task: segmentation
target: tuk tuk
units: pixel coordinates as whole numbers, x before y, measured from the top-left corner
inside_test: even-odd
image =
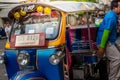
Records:
[[[0,62],[5,64],[8,77],[9,80],[70,80],[69,71],[71,64],[71,60],[70,51],[66,45],[67,43],[68,45],[66,38],[66,29],[67,17],[69,13],[74,13],[83,10],[83,11],[87,10],[89,5],[89,3],[79,2],[51,2],[49,3],[32,3],[19,5],[11,10],[9,13],[9,17],[12,21],[12,28],[10,33],[9,38],[6,43],[5,49],[4,53],[0,55]],[[92,5],[95,5],[89,8],[91,10],[95,9],[96,4],[92,2]],[[87,6],[83,4],[88,4],[88,6]]]

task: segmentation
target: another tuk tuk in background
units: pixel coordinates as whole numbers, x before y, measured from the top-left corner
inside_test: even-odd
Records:
[[[76,52],[83,53],[83,54],[88,52],[89,56],[84,57],[84,64],[85,62],[92,63],[97,62],[96,57],[91,55],[93,51],[91,52],[92,49],[90,37],[90,28],[88,23],[86,23],[85,35],[84,38],[81,34],[81,27],[77,29],[75,34],[80,35],[75,37],[73,34],[74,31],[72,29],[68,29],[66,30],[67,23],[67,19],[69,18],[69,14],[74,13],[76,13],[80,11],[84,11],[86,12],[90,10],[94,10],[97,8],[99,8],[97,4],[96,3],[76,2],[51,2],[49,3],[33,3],[20,5],[14,8],[10,11],[8,16],[12,21],[13,24],[12,27],[9,39],[6,43],[5,51],[4,52],[0,57],[0,62],[5,64],[8,77],[9,80],[29,80],[27,79],[34,80],[72,80],[74,79],[70,78],[71,74],[68,73],[70,73],[71,65],[71,54],[74,53],[78,53]],[[84,75],[81,79],[85,79],[85,75],[80,72],[79,75]],[[83,57],[79,59],[82,61]],[[77,44],[76,42],[75,38],[76,40],[77,38]],[[72,51],[77,50],[77,52]],[[88,70],[85,74],[89,72]],[[87,37],[86,39],[86,35],[87,33]],[[75,40],[74,42],[71,40]],[[92,35],[94,34],[93,32]],[[80,51],[82,50],[83,52]],[[84,70],[85,72],[85,67]]]

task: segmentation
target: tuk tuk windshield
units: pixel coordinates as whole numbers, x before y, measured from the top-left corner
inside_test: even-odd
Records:
[[[51,15],[48,15],[36,12],[34,13],[30,13],[26,15],[28,16],[25,16],[22,20],[17,23],[15,23],[13,27],[12,34],[16,35],[19,34],[26,34],[41,33],[46,33],[46,39],[54,39],[58,36],[60,28],[60,21],[61,23],[60,18],[61,17],[59,12],[57,11],[53,11],[52,10]]]

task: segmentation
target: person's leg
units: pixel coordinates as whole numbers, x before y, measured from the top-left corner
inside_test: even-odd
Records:
[[[115,45],[108,44],[106,50],[106,55],[110,61],[110,67],[109,80],[118,80],[118,79],[120,76],[120,53],[118,49],[117,49]]]

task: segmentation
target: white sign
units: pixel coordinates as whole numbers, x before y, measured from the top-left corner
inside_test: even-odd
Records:
[[[50,27],[46,29],[46,34],[54,34],[54,27]]]
[[[40,38],[39,34],[32,34],[30,35],[20,35],[16,36],[16,38],[15,47],[26,46],[32,46],[39,45],[39,42]]]

